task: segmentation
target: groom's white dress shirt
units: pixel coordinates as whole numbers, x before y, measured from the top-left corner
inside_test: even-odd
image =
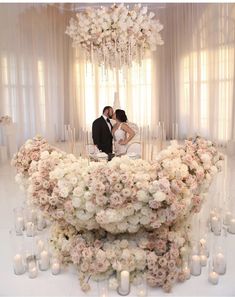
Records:
[[[105,121],[107,124],[109,128],[109,129],[111,133],[112,126],[111,128],[111,123],[107,121],[108,117],[107,118],[104,114],[102,115],[105,120]]]

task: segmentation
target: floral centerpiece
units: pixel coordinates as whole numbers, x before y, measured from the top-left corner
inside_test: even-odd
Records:
[[[183,281],[186,277],[182,269],[182,248],[188,249],[190,245],[190,225],[192,214],[199,212],[213,177],[221,167],[222,156],[210,141],[199,137],[185,141],[184,145],[173,144],[159,154],[156,160],[150,163],[144,160],[133,160],[127,157],[115,158],[107,163],[91,162],[89,165],[86,159],[76,158],[72,155],[54,149],[41,138],[36,138],[27,142],[13,159],[13,163],[19,174],[24,176],[27,181],[24,185],[30,203],[41,209],[46,216],[53,221],[51,240],[52,247],[64,263],[74,263],[78,269],[81,286],[84,291],[89,289],[89,278],[100,279],[112,276],[112,286],[115,287],[117,283],[116,275],[123,270],[128,270],[131,275],[131,279],[134,283],[141,276],[145,276],[149,285],[162,287],[165,291],[169,292],[176,281]],[[16,179],[22,186],[22,178]],[[33,157],[36,149],[37,157]]]
[[[89,7],[84,12],[76,13],[76,19],[71,18],[69,25],[66,30],[66,33],[72,38],[74,47],[79,47],[85,51],[87,58],[89,58],[92,63],[96,62],[100,65],[102,64],[107,67],[114,68],[114,67],[119,68],[125,65],[131,65],[132,61],[140,62],[145,54],[146,50],[155,51],[158,45],[162,45],[163,43],[161,36],[159,33],[163,28],[159,21],[154,19],[155,14],[152,12],[148,13],[147,7],[141,7],[141,4],[134,5],[132,9],[129,8],[122,4],[117,5],[115,4],[109,7],[103,7],[96,9]]]

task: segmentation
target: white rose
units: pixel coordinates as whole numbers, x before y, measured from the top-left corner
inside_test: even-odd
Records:
[[[130,224],[137,225],[139,222],[139,217],[134,215],[132,217],[131,215],[128,219],[128,221]]]
[[[202,154],[200,157],[202,161],[202,162],[206,164],[211,162],[211,157],[207,154]]]
[[[117,225],[119,226],[117,226],[120,231],[126,231],[128,227],[128,226],[127,222],[122,222]]]
[[[137,225],[132,225],[132,224],[128,226],[128,232],[131,233],[135,233],[139,230],[139,226]]]
[[[64,198],[65,198],[69,195],[69,191],[68,188],[64,187],[65,188],[61,188],[59,192],[59,195]]]
[[[70,180],[70,181],[72,185],[76,185],[78,180],[77,179],[76,177],[72,177]]]
[[[164,201],[166,198],[166,194],[160,191],[159,191],[153,194],[153,196],[155,201],[160,202]]]
[[[127,248],[129,244],[128,241],[129,240],[121,240],[120,245],[121,248]]]
[[[75,208],[79,208],[81,206],[81,202],[82,202],[80,198],[76,198],[76,197],[72,199],[72,204]]]
[[[127,249],[123,249],[122,253],[122,257],[121,255],[122,259],[128,260],[130,258],[131,254],[129,250]]]
[[[114,191],[119,192],[123,189],[123,187],[121,183],[116,183],[113,187]]]
[[[43,151],[40,155],[40,159],[43,160],[48,158],[50,154],[49,153],[48,151]]]
[[[148,202],[150,198],[150,197],[147,192],[143,190],[139,190],[137,193],[137,195],[136,195],[138,200],[144,202]]]
[[[218,171],[216,166],[211,166],[210,169],[211,174],[214,175],[215,175]]]
[[[131,189],[127,188],[124,188],[121,192],[123,196],[127,198],[128,197],[130,197],[132,192],[131,193]]]
[[[140,220],[140,223],[144,225],[146,225],[150,223],[150,217],[148,216],[142,216]]]
[[[82,187],[76,187],[75,189],[74,187],[73,194],[74,196],[81,197],[84,195],[84,191],[83,191]]]
[[[136,211],[141,209],[142,207],[142,203],[140,202],[137,202],[133,203],[133,206]]]
[[[95,213],[96,207],[97,206],[90,201],[87,201],[85,205],[87,211],[93,213]]]

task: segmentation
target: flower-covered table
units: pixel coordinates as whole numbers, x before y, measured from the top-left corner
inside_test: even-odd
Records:
[[[31,204],[41,209],[45,216],[53,222],[50,241],[54,251],[64,264],[73,263],[78,268],[81,287],[85,291],[89,290],[89,279],[109,279],[110,286],[114,289],[118,288],[120,274],[124,271],[128,271],[131,282],[138,283],[144,278],[151,287],[162,287],[166,292],[170,291],[174,283],[178,281],[184,281],[188,276],[189,257],[191,253],[191,244],[190,227],[192,216],[200,210],[213,177],[221,167],[222,157],[211,142],[199,137],[186,141],[182,146],[174,143],[160,153],[155,161],[149,162],[142,160],[132,160],[128,157],[114,158],[109,162],[105,163],[89,162],[85,159],[77,159],[72,155],[67,154],[51,147],[45,140],[39,137],[35,138],[26,142],[12,160],[12,164],[16,167],[18,173],[16,179],[27,192],[28,200]],[[205,248],[201,244],[200,251]]]

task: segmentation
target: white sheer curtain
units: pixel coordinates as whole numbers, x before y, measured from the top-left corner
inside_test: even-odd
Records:
[[[9,114],[17,124],[18,128],[19,143],[21,143],[26,139],[38,133],[52,140],[59,137],[62,132],[64,120],[64,105],[67,91],[64,84],[66,74],[64,70],[64,66],[68,54],[66,44],[67,39],[64,32],[67,21],[63,15],[56,9],[49,5],[35,4],[0,4],[0,70],[1,74],[0,81],[0,115]]]
[[[165,24],[164,35],[165,44],[164,53],[161,50],[159,58],[161,64],[158,70],[160,73],[159,77],[160,97],[165,99],[160,104],[161,117],[167,123],[168,133],[169,137],[171,133],[172,122],[178,122],[180,126],[180,134],[181,138],[191,135],[200,134],[223,144],[229,140],[235,139],[234,113],[235,107],[235,78],[234,74],[235,60],[235,4],[167,4],[165,9],[160,11],[160,19]]]

